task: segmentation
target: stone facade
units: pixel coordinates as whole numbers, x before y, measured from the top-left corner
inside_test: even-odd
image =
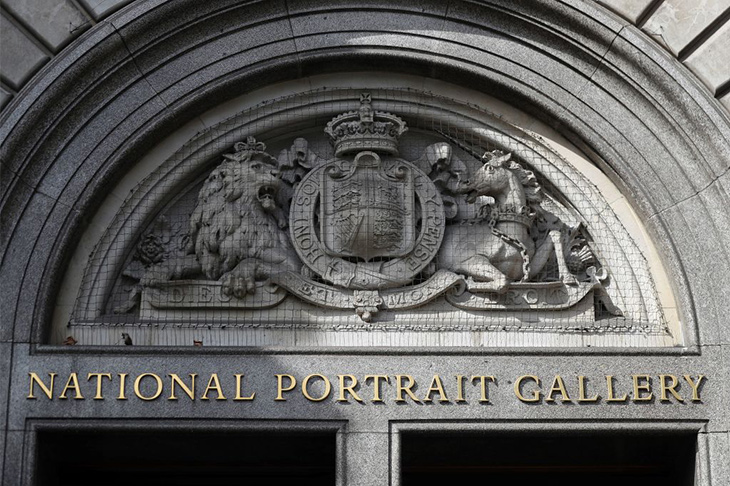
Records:
[[[730,118],[721,103],[729,76],[715,59],[724,38],[722,3],[708,5],[709,14],[683,30],[682,2],[604,2],[628,21],[591,2],[391,2],[355,8],[350,2],[135,2],[112,15],[111,3],[69,2],[59,10],[64,23],[89,22],[66,36],[57,24],[39,23],[35,2],[3,2],[2,18],[17,50],[3,50],[3,92],[14,98],[2,111],[2,232],[0,358],[0,458],[4,484],[34,484],[42,465],[35,453],[49,431],[122,430],[153,425],[152,430],[224,429],[325,431],[337,437],[338,484],[400,484],[400,447],[407,434],[525,431],[682,432],[697,437],[695,485],[728,485],[730,340],[723,275],[729,269],[727,200]],[[187,397],[176,384],[194,374],[200,380]],[[651,38],[660,30],[670,55]]]
[[[727,70],[726,54],[728,50],[728,43],[726,23],[730,6],[726,1],[705,1],[698,3],[693,1],[657,0],[598,0],[597,2],[624,18],[640,29],[694,71],[718,100],[730,107],[730,95],[728,88],[730,74]],[[131,0],[82,0],[78,2],[47,0],[3,0],[4,16],[0,18],[7,38],[2,39],[5,46],[2,51],[3,79],[0,85],[0,109],[30,80],[30,78],[41,66],[86,30],[97,23],[104,22],[113,13],[128,4]],[[10,40],[12,35],[18,40]]]

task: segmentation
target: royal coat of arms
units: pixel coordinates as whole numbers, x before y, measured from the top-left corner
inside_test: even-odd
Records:
[[[185,253],[148,261],[124,312],[141,302],[146,309],[204,308],[261,309],[279,306],[288,296],[325,309],[353,310],[364,321],[372,321],[378,312],[415,309],[433,302],[470,313],[514,310],[539,312],[574,308],[590,294],[615,316],[622,312],[613,305],[601,282],[607,274],[592,252],[581,227],[568,227],[541,208],[541,186],[531,171],[500,150],[477,153],[444,133],[446,141],[428,146],[420,159],[409,161],[399,157],[398,141],[407,130],[405,121],[395,115],[374,110],[368,93],[361,96],[359,109],[336,116],[324,128],[334,148],[334,157],[326,160],[308,149],[307,141],[299,138],[276,158],[266,152],[265,145],[250,137],[212,171],[203,185],[186,234]],[[452,154],[453,144],[479,161],[479,169],[470,171]],[[544,271],[549,260],[558,269],[551,277]]]

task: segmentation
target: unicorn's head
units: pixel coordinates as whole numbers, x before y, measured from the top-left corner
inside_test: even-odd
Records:
[[[480,196],[491,196],[496,198],[515,186],[523,191],[527,202],[538,204],[541,200],[541,188],[532,172],[524,169],[519,163],[511,160],[511,153],[505,153],[499,150],[486,152],[482,158],[483,164],[463,186],[460,192],[467,195],[467,202],[472,203]],[[516,180],[521,184],[512,184],[512,180]]]

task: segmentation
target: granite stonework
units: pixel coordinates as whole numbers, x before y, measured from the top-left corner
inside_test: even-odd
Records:
[[[675,227],[684,227],[688,230],[682,237],[676,238],[684,241],[682,247],[687,249],[688,255],[680,258],[683,263],[683,270],[689,275],[697,275],[709,272],[714,272],[718,267],[717,263],[712,260],[712,253],[706,250],[700,250],[698,238],[689,233],[690,222],[704,219],[708,211],[698,195],[691,199],[681,203],[682,209],[672,207],[663,213],[666,223]],[[705,344],[721,344],[721,334],[724,334],[723,316],[725,312],[721,304],[724,292],[709,282],[703,284],[694,279],[697,284],[690,287],[689,292],[693,295],[703,295],[709,297],[694,301],[693,308],[697,321],[707,323],[703,326],[698,326],[699,342]],[[686,259],[689,254],[695,255],[690,261]],[[718,304],[713,304],[713,297],[719,300]],[[694,252],[688,249],[694,247]]]
[[[24,470],[24,457],[28,455],[24,451],[27,443],[28,433],[24,431],[8,431],[5,435],[5,460],[3,472],[3,484],[23,484],[23,482],[28,480],[27,474]]]
[[[12,99],[12,93],[6,89],[2,87],[0,87],[0,109],[2,109],[5,105],[7,103]]]
[[[0,342],[0,390],[2,390],[0,397],[0,406],[3,410],[7,410],[9,396],[8,392],[10,388],[10,380],[12,361],[12,351],[13,345],[9,342]],[[0,427],[3,431],[7,429],[7,416],[3,415],[0,419]]]
[[[31,331],[33,317],[37,310],[35,303],[36,298],[30,299],[24,298],[25,293],[21,293],[24,287],[36,296],[37,289],[32,288],[40,282],[22,278],[32,261],[31,255],[39,253],[41,249],[49,250],[49,242],[40,237],[40,228],[47,222],[39,217],[29,217],[22,220],[14,229],[15,234],[25,234],[29,239],[21,245],[19,240],[13,239],[7,248],[3,274],[10,278],[14,275],[18,280],[18,286],[6,290],[6,297],[10,303],[9,312],[3,312],[8,322],[3,327],[8,326],[13,332],[13,341],[20,342],[28,342],[27,337]],[[55,203],[51,198],[36,193],[28,206],[34,213],[30,214],[40,215],[51,210]],[[33,266],[42,274],[45,269],[42,262],[38,262]],[[32,241],[34,245],[29,245],[27,241]]]
[[[637,23],[640,17],[644,16],[647,12],[656,2],[655,0],[597,0],[597,2],[614,11],[633,23]]]
[[[3,184],[0,226],[1,352],[2,369],[13,369],[0,379],[0,415],[8,418],[0,438],[3,484],[32,484],[36,431],[48,426],[71,431],[115,417],[126,426],[193,427],[215,419],[228,426],[243,421],[290,429],[293,421],[335,426],[340,438],[340,469],[349,484],[398,484],[388,466],[399,423],[417,423],[425,429],[446,421],[457,431],[494,427],[594,427],[598,430],[690,430],[699,434],[698,473],[700,484],[727,485],[730,357],[726,311],[728,253],[727,178],[730,124],[727,113],[691,73],[636,28],[592,3],[537,1],[516,13],[513,1],[474,5],[453,1],[447,14],[438,1],[423,15],[409,2],[377,3],[355,12],[359,37],[350,30],[328,37],[327,12],[340,16],[345,2],[297,2],[295,17],[262,4],[249,9],[245,25],[272,21],[272,31],[258,30],[248,38],[225,20],[244,17],[244,8],[231,2],[136,2],[86,32],[46,67],[2,113],[0,136],[3,168],[18,176]],[[639,215],[658,246],[680,310],[684,335],[676,347],[590,348],[440,348],[430,345],[395,348],[320,349],[313,347],[251,348],[108,346],[50,346],[46,338],[61,277],[85,225],[114,183],[161,139],[202,113],[269,82],[334,71],[371,70],[375,66],[381,71],[422,74],[490,94],[551,124],[611,177]],[[564,377],[571,399],[575,400],[577,375],[588,376],[591,386],[604,383],[605,374],[615,376],[619,393],[630,392],[632,374],[649,374],[655,387],[660,374],[706,376],[701,403],[688,401],[686,381],[680,389],[684,402],[654,400],[643,403],[564,404],[559,402],[522,403],[513,394],[514,379],[525,374],[539,376],[545,391],[557,373]],[[334,395],[339,391],[338,375],[388,374],[383,404],[372,404],[372,382],[359,385],[365,403],[341,403],[333,395],[318,403],[308,400],[297,390],[286,394],[286,401],[276,401],[276,373],[292,374],[300,382],[312,372],[331,378]],[[464,405],[422,401],[435,373],[440,375],[452,402],[457,375],[495,375],[497,383],[489,386],[489,404],[479,403],[478,387],[467,385]],[[127,380],[127,400],[116,400],[117,373],[159,373],[166,389],[160,398],[148,401],[137,398]],[[168,400],[168,373],[199,373],[197,399]],[[428,52],[418,49],[417,32],[400,31],[384,36],[382,28],[397,17],[410,19],[427,32]],[[58,373],[53,401],[36,391],[37,399],[28,399],[30,371],[47,381],[49,373]],[[396,402],[395,375],[413,375],[418,401]],[[227,400],[199,399],[210,373],[219,374]],[[98,372],[115,374],[103,400],[94,400],[95,388],[86,375]],[[83,399],[58,398],[71,372],[78,372]],[[244,392],[257,391],[253,401],[232,401],[234,373],[244,373]],[[263,56],[246,63],[246,54],[266,49],[261,43],[272,43],[268,55],[281,54],[280,62]],[[517,43],[509,37],[519,36],[523,46],[510,62],[494,61]],[[545,62],[544,46],[563,46],[551,52],[564,62]],[[476,42],[468,50],[458,43],[461,34]],[[142,393],[152,393],[150,378],[144,379]],[[16,77],[18,86],[29,76],[19,69]],[[114,113],[122,104],[130,102],[129,111]],[[292,30],[313,36],[296,40]],[[322,392],[320,379],[310,389]],[[215,45],[209,41],[226,29]]]
[[[709,459],[710,463],[719,465],[718,469],[712,471],[714,477],[723,478],[730,478],[730,433],[712,433],[708,434],[708,439]]]
[[[352,484],[362,486],[373,484],[393,484],[393,473],[387,453],[390,449],[392,437],[388,429],[388,423],[384,421],[373,421],[361,430],[348,427],[344,440],[345,458],[347,466],[346,484]],[[364,451],[373,451],[375,452],[364,457]]]
[[[730,11],[730,2],[726,0],[704,0],[700,2],[693,0],[639,1],[608,0],[599,0],[599,3],[635,24],[654,41],[666,48],[671,54],[693,70],[720,99],[724,93],[715,93],[716,88],[730,80],[730,74],[725,67],[727,63],[719,57],[728,53],[726,35],[728,15]]]
[[[89,92],[89,88],[96,82],[88,75],[90,70],[100,74],[116,67],[120,67],[134,79],[139,75],[127,70],[130,62],[122,41],[111,26],[103,23],[85,35],[78,45],[79,51],[71,51],[56,62],[46,68],[45,72],[54,80],[42,79],[30,89],[29,94],[42,100],[60,97],[56,103],[44,110],[26,99],[20,100],[16,110],[5,115],[3,124],[0,128],[4,137],[18,129],[17,122],[22,113],[38,117],[37,129],[48,133],[50,140],[67,139],[73,131],[72,126],[59,126],[53,121],[71,106],[82,108],[77,113],[74,109],[70,116],[83,118],[99,108],[100,99],[92,98],[110,88],[115,92],[119,90],[110,87],[131,81],[118,78],[106,81],[102,90]],[[44,153],[45,144],[41,142],[40,147],[32,139],[25,139],[23,143],[16,144],[3,161],[15,172],[20,172],[28,156],[32,153]],[[44,162],[35,167],[23,171],[23,178],[26,183],[35,185],[60,147],[57,147],[44,157]],[[98,54],[100,63],[92,63],[83,55],[90,51]],[[80,79],[76,79],[69,69],[79,69]],[[76,161],[71,167],[77,166],[80,161]]]
[[[80,0],[80,2],[93,16],[97,20],[109,15],[117,10],[130,3],[130,0]]]
[[[20,28],[5,14],[1,14],[0,19],[1,28],[0,33],[0,38],[3,48],[0,52],[0,62],[3,76],[13,89],[19,89],[40,66],[48,60],[47,54],[30,39],[24,35]]]
[[[719,358],[723,364],[720,365],[720,368],[726,370],[723,372],[727,373],[730,361],[730,347],[726,344],[720,344],[720,354]],[[726,414],[723,421],[718,429],[720,430],[725,429],[726,431],[730,431],[730,416]],[[730,383],[725,379],[724,388],[724,392],[725,396],[730,396]]]
[[[75,36],[81,33],[90,26],[89,20],[71,1],[43,0],[4,0],[3,5],[19,19],[39,38],[53,51],[56,52]]]
[[[682,61],[695,50],[703,46],[714,33],[726,23],[729,11],[727,0],[704,0],[700,3],[688,0],[648,1],[600,0],[596,3],[614,12],[640,28],[656,42]],[[3,4],[29,29],[24,35],[29,39],[35,37],[46,43],[49,47],[66,45],[89,26],[88,17],[100,22],[129,3],[129,0],[80,0],[77,4],[65,0],[9,0]],[[308,2],[298,2],[279,8],[280,12],[288,11],[296,16],[301,11],[306,11],[317,4]],[[436,15],[443,14],[445,7],[441,2],[426,6],[421,1],[418,6],[421,11]],[[320,11],[320,18],[326,21],[327,15],[339,7],[334,4]],[[128,8],[136,14],[149,8],[137,2]],[[381,8],[387,4],[376,2],[362,4],[367,8]],[[714,52],[721,61],[714,65],[724,65],[723,52]],[[278,8],[278,3],[268,2],[273,7]],[[29,69],[24,74],[31,74],[33,70]],[[717,69],[707,64],[707,69]],[[579,4],[570,8],[582,8]],[[520,5],[520,9],[525,9],[526,5]],[[247,7],[251,8],[253,4],[247,3]],[[417,10],[410,6],[406,9]],[[299,38],[304,42],[308,39]],[[721,98],[722,93],[716,95]]]
[[[729,109],[730,109],[730,93],[726,93],[720,100],[720,101],[723,105]]]
[[[97,352],[85,353],[70,367],[61,354],[51,350],[32,357],[16,348],[16,363],[13,369],[12,379],[24,385],[15,387],[10,398],[9,430],[22,431],[27,416],[72,419],[98,419],[110,416],[120,419],[175,417],[179,419],[213,418],[259,420],[350,420],[358,432],[384,432],[381,420],[435,420],[447,416],[456,421],[484,420],[487,410],[490,420],[543,420],[578,421],[600,417],[605,420],[649,420],[659,414],[666,420],[707,420],[707,432],[721,432],[726,400],[719,349],[679,359],[675,353],[652,357],[649,365],[646,354],[624,355],[619,361],[615,354],[531,354],[540,358],[526,363],[526,356],[490,354],[486,356],[426,356],[417,354],[396,356],[351,354],[303,354],[297,356],[273,353],[265,356],[248,354],[211,356],[216,351],[162,356],[143,353]],[[707,376],[699,394],[703,402],[690,403],[691,390],[683,380],[678,389],[685,402],[652,400],[646,403],[631,402],[606,403],[605,374],[614,375],[615,395],[631,393],[631,374],[649,374],[656,388],[659,374]],[[568,394],[575,403],[578,393],[576,375],[588,377],[588,388],[604,398],[598,405],[564,404],[558,399],[549,403],[542,399],[535,404],[521,403],[513,392],[514,379],[527,373],[539,377],[545,393],[557,373],[564,377]],[[464,404],[441,404],[439,392],[432,395],[432,402],[424,402],[425,393],[436,373],[442,377],[445,394],[453,402],[457,396],[455,375],[493,375],[497,382],[488,386],[489,404],[480,402],[479,385],[464,383]],[[332,380],[332,395],[320,402],[307,401],[300,389],[302,378],[310,374],[321,374]],[[163,378],[163,393],[159,399],[143,402],[132,390],[132,380],[142,373],[154,373]],[[168,373],[176,373],[188,381],[188,373],[199,373],[195,401],[183,396],[177,401],[167,400],[170,392]],[[353,374],[359,381],[358,393],[363,400],[363,404],[337,402],[339,374]],[[36,387],[33,393],[38,398],[29,400],[29,372],[37,372],[48,385],[50,369],[58,373],[51,401]],[[200,400],[210,373],[218,373],[226,400]],[[417,384],[413,389],[418,403],[403,393],[404,401],[397,403],[396,375],[411,375]],[[276,374],[290,374],[298,380],[297,390],[283,393],[285,400],[276,401]],[[363,377],[369,374],[389,375],[390,383],[381,385],[382,404],[373,403],[374,391],[371,381],[363,385]],[[112,382],[105,380],[102,390],[103,400],[94,400],[95,381],[85,379],[89,372],[113,373]],[[66,400],[59,398],[71,371],[78,372],[82,399],[75,399],[74,391],[68,391]],[[243,374],[242,395],[257,394],[252,401],[235,401],[235,373]],[[118,400],[119,373],[130,373],[126,387],[127,400]],[[307,388],[314,398],[323,393],[319,378]],[[139,393],[150,396],[153,392],[152,380],[145,380]],[[715,365],[700,364],[716,359]]]
[[[621,52],[620,57],[626,58],[626,62],[618,64],[619,69],[637,77],[642,80],[642,88],[649,89],[653,97],[670,110],[673,117],[698,117],[703,122],[717,127],[726,123],[727,115],[720,110],[714,109],[716,101],[702,96],[696,96],[704,90],[694,82],[680,75],[685,69],[668,56],[658,55],[652,58],[652,62],[639,68],[636,64],[638,53],[646,48],[652,43],[638,32],[627,28],[620,34],[629,44],[626,51]],[[724,129],[717,132],[722,141],[718,145],[712,135],[701,130],[693,132],[692,141],[698,149],[690,163],[700,165],[692,169],[702,173],[710,171],[713,180],[727,171],[730,154],[730,135]],[[671,86],[664,83],[654,84],[647,76],[647,71],[657,75],[661,72],[667,73],[680,82]]]
[[[110,176],[104,172],[104,161],[109,160],[114,153],[120,150],[128,139],[134,136],[135,126],[147,121],[165,107],[164,103],[143,79],[139,79],[132,87],[121,92],[114,102],[104,107],[101,114],[102,118],[111,121],[116,128],[111,134],[107,132],[108,126],[100,122],[90,123],[71,138],[70,134],[58,133],[59,137],[69,137],[68,142],[60,153],[46,153],[44,158],[66,157],[79,163],[63,167],[50,166],[38,186],[44,194],[57,199],[59,203],[69,207],[77,206],[87,190],[85,182],[92,177],[104,185],[104,179]],[[94,109],[96,100],[92,98],[77,106],[78,111]],[[102,136],[108,143],[94,146],[89,144],[85,140]],[[132,64],[127,67],[129,77],[137,76],[138,72]],[[105,86],[111,93],[122,87],[110,83]]]
[[[5,451],[5,447],[7,435],[6,429],[4,427],[0,436],[0,446],[1,450]],[[4,452],[0,458],[0,474],[3,474],[3,481],[5,481],[5,476],[4,472],[5,470],[4,466],[5,458],[5,454]]]
[[[535,428],[550,421],[550,427],[575,428],[591,423],[595,429],[672,430],[675,424],[702,430],[710,437],[709,451],[716,456],[722,454],[723,422],[728,397],[722,378],[728,367],[722,364],[719,347],[708,347],[701,356],[622,354],[567,354],[563,351],[545,354],[433,355],[384,355],[350,354],[318,355],[312,354],[222,355],[213,349],[166,355],[110,349],[106,352],[92,351],[77,355],[71,367],[63,354],[50,349],[30,357],[19,348],[12,379],[26,385],[14,388],[10,413],[10,440],[18,440],[12,435],[27,427],[26,416],[55,418],[55,427],[72,429],[78,425],[111,416],[130,426],[139,421],[154,419],[180,424],[209,420],[254,422],[267,419],[271,424],[304,421],[316,423],[347,423],[343,439],[348,471],[366,471],[378,478],[386,476],[388,469],[374,464],[388,462],[389,424],[403,423],[435,424],[447,418],[453,430],[496,427],[509,423],[512,427]],[[615,376],[615,395],[631,394],[631,374],[649,374],[655,387],[660,374],[705,374],[708,378],[699,391],[702,402],[690,402],[691,391],[684,382],[677,391],[686,401],[680,404],[670,394],[668,402],[655,399],[645,402],[577,404],[577,374],[588,377],[588,390],[606,398],[604,375]],[[566,389],[574,404],[562,403],[558,392],[553,402],[521,403],[512,391],[516,378],[527,373],[539,377],[545,391],[557,373],[565,378]],[[291,374],[300,383],[306,375],[317,373],[332,379],[332,395],[320,402],[307,401],[299,389],[283,393],[284,401],[276,401],[276,374]],[[163,393],[158,400],[140,401],[132,391],[132,379],[142,373],[154,373],[163,378]],[[185,378],[191,371],[199,374],[195,401],[182,396],[176,401],[167,400],[170,391],[167,373],[176,373]],[[480,402],[481,392],[478,385],[464,383],[464,403],[456,403],[456,374],[495,376],[495,383],[488,383],[488,403]],[[36,372],[48,382],[48,369],[59,373],[52,400],[48,400],[36,386],[34,394],[39,398],[28,401],[28,372]],[[353,374],[361,383],[356,391],[364,403],[358,403],[348,394],[348,403],[338,401],[338,374]],[[404,393],[403,402],[397,403],[396,375],[411,375],[418,385],[412,389],[418,403]],[[215,391],[208,401],[199,400],[210,373],[218,373],[226,400],[219,400]],[[93,400],[96,384],[85,379],[88,370],[112,373],[113,379],[102,387],[103,400]],[[384,403],[373,403],[374,386],[362,383],[365,374],[389,375],[390,384],[383,383],[380,392]],[[58,398],[70,371],[79,373],[82,399],[74,399],[75,393],[69,390],[67,400]],[[440,375],[449,404],[441,403],[439,392],[431,394],[429,403],[423,400],[435,374]],[[253,401],[233,401],[235,373],[244,374],[242,396],[257,392]],[[118,373],[129,373],[127,400],[117,400]],[[319,380],[307,389],[315,399],[324,393]],[[713,476],[722,478],[724,463],[711,461]],[[29,464],[11,451],[7,461]],[[150,395],[155,391],[143,385],[139,393]],[[366,476],[350,475],[356,484]],[[658,415],[662,423],[651,424]]]

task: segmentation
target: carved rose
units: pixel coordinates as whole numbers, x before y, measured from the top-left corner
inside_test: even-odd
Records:
[[[153,234],[147,234],[142,239],[137,248],[137,258],[146,266],[159,263],[165,258],[165,244],[160,236]]]

